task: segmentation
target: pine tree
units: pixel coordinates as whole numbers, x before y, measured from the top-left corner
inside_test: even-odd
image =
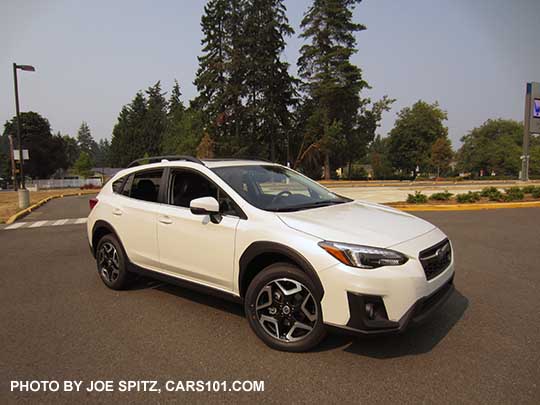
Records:
[[[169,119],[174,119],[174,117],[179,115],[184,112],[185,108],[181,100],[181,95],[182,95],[178,81],[175,78],[173,88],[171,92],[171,95],[168,102],[168,114]]]
[[[146,94],[148,95],[146,112],[144,120],[145,123],[144,128],[145,132],[142,141],[145,149],[143,150],[151,156],[155,156],[160,154],[163,135],[167,126],[167,102],[162,91],[160,81],[158,81],[155,85],[148,88]]]
[[[354,136],[358,111],[361,105],[360,91],[369,86],[362,78],[361,70],[350,62],[350,58],[356,51],[356,40],[354,34],[365,29],[365,26],[352,22],[352,11],[361,0],[315,0],[300,24],[303,31],[300,37],[309,42],[301,47],[298,63],[300,76],[304,81],[303,89],[311,100],[310,105],[311,110],[306,127],[306,132],[311,138],[308,143],[315,144],[324,156],[325,178],[330,179],[331,168],[341,163],[338,158],[346,154],[349,137]]]
[[[146,129],[147,103],[142,92],[138,92],[130,104],[123,107],[118,117],[118,121],[113,130],[111,145],[111,162],[114,167],[125,167],[133,160],[143,157],[146,151],[147,139]]]
[[[87,123],[83,121],[78,131],[77,138],[78,147],[81,152],[86,152],[92,159],[96,151],[97,145],[93,138],[89,127]]]
[[[194,82],[199,92],[196,102],[205,114],[205,120],[213,132],[219,137],[223,137],[225,134],[221,125],[226,109],[224,97],[226,84],[227,66],[231,54],[230,39],[226,31],[226,23],[230,15],[230,5],[228,0],[211,0],[204,6],[204,13],[201,19],[201,27],[204,36],[202,40],[202,49],[203,55],[199,57],[199,68]]]
[[[97,148],[97,152],[94,161],[95,166],[99,168],[108,167],[110,166],[110,161],[111,145],[107,139],[101,139],[98,143]]]
[[[248,123],[249,143],[255,147],[248,154],[258,155],[275,161],[278,157],[282,161],[287,161],[286,152],[287,133],[290,125],[290,114],[289,109],[293,103],[294,92],[293,81],[288,72],[289,64],[281,60],[281,54],[285,48],[285,37],[292,35],[294,31],[289,25],[283,0],[248,0],[245,7],[244,40],[242,46],[247,60],[245,76],[246,114]]]
[[[210,0],[205,7],[201,22],[201,27],[203,32],[202,49],[203,55],[199,57],[199,67],[195,81],[199,94],[195,102],[195,106],[203,111],[206,129],[210,132],[215,143],[216,153],[222,156],[230,156],[244,153],[241,136],[243,132],[242,127],[244,123],[242,99],[244,91],[244,78],[246,63],[242,48],[243,34],[243,14],[244,0]]]

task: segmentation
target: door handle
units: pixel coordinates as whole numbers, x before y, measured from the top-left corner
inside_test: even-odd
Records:
[[[122,215],[122,213],[123,213],[121,209],[117,208],[114,208],[112,212],[114,216],[115,215],[118,216]]]
[[[163,223],[164,224],[172,224],[173,222],[171,218],[167,216],[164,216],[159,218],[159,222]]]

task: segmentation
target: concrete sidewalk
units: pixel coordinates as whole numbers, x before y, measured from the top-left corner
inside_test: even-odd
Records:
[[[470,191],[479,191],[488,186],[481,184],[476,185],[472,184],[447,185],[435,187],[433,186],[426,187],[410,186],[359,187],[330,187],[330,190],[336,193],[350,198],[355,199],[378,203],[406,202],[408,194],[413,194],[417,190],[428,196],[435,193],[448,191],[454,194],[461,194]],[[509,185],[502,187],[499,184],[498,189],[503,190],[510,187]]]

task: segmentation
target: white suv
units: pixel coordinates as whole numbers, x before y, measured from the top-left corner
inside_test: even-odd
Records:
[[[290,351],[305,351],[317,345],[331,326],[361,334],[395,333],[404,330],[410,323],[423,320],[453,292],[453,257],[451,244],[443,232],[428,222],[403,212],[381,205],[352,200],[336,194],[297,172],[277,164],[245,160],[200,160],[191,157],[177,156],[144,159],[155,163],[138,165],[138,161],[116,175],[90,203],[91,209],[87,224],[88,237],[100,277],[107,286],[114,289],[125,288],[135,273],[149,275],[166,281],[200,287],[243,302],[247,319],[254,332],[270,347]]]

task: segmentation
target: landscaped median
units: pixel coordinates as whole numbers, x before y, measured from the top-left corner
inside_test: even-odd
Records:
[[[10,224],[23,217],[42,205],[55,198],[61,198],[69,196],[78,196],[86,194],[94,194],[99,192],[99,189],[78,190],[68,189],[56,189],[58,190],[53,190],[30,192],[30,201],[31,205],[27,208],[23,210],[19,210],[18,205],[18,196],[16,192],[4,192],[0,193],[0,223]]]
[[[494,187],[486,187],[480,191],[471,191],[455,195],[447,191],[435,193],[429,196],[417,191],[413,194],[409,194],[406,202],[398,202],[386,204],[405,211],[439,211],[462,210],[476,210],[510,208],[519,208],[540,207],[540,186],[529,185],[524,187],[511,187],[502,191]]]

